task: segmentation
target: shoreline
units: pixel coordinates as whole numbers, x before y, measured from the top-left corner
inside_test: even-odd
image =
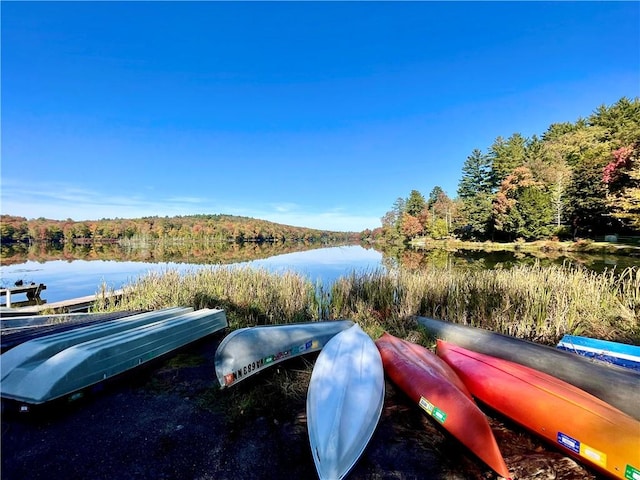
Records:
[[[418,238],[408,242],[411,247],[431,250],[438,249],[450,251],[461,250],[493,252],[500,251],[507,251],[533,253],[537,252],[544,253],[556,253],[589,254],[593,255],[604,254],[610,254],[624,256],[640,256],[640,246],[621,243],[599,242],[587,240],[567,241],[542,240],[531,242],[493,242],[489,241],[481,242],[474,242],[451,239],[435,240],[422,238]]]

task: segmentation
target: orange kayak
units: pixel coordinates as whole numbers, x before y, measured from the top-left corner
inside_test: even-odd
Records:
[[[551,443],[566,453],[604,473],[611,477],[629,480],[640,479],[640,422],[600,399],[566,382],[534,369],[502,359],[471,351],[438,339],[437,354],[458,374],[473,396]]]
[[[509,478],[510,474],[502,456],[486,417],[474,402],[470,393],[456,374],[447,364],[427,349],[419,345],[405,341],[386,333],[375,342],[381,355],[385,372],[392,381],[423,409],[464,445],[502,477]]]

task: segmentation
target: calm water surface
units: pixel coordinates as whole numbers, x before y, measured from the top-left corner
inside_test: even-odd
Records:
[[[517,265],[539,263],[543,266],[560,265],[567,262],[600,272],[606,269],[622,270],[627,267],[640,265],[640,258],[599,255],[564,257],[543,257],[510,252],[492,252],[468,251],[448,252],[441,250],[425,252],[409,250],[400,253],[398,258],[386,256],[373,249],[366,249],[360,246],[346,246],[322,248],[284,253],[253,245],[243,250],[249,250],[250,255],[243,254],[236,257],[223,256],[218,259],[216,250],[202,252],[189,262],[181,260],[188,257],[188,252],[180,252],[179,261],[171,255],[151,255],[151,258],[164,258],[165,261],[147,261],[143,258],[121,257],[117,260],[98,259],[92,260],[57,260],[58,256],[48,256],[44,260],[9,257],[0,268],[0,284],[5,287],[13,285],[17,281],[43,283],[48,287],[40,296],[49,303],[62,300],[95,294],[104,282],[109,289],[118,289],[147,273],[174,270],[185,273],[205,268],[216,268],[220,266],[250,266],[278,273],[293,271],[304,275],[314,282],[319,282],[328,287],[341,276],[349,275],[353,272],[373,271],[379,269],[394,268],[400,264],[410,269],[438,268],[491,269],[513,267]],[[18,297],[14,301],[24,300]]]
[[[160,272],[168,270],[177,270],[184,273],[204,268],[216,268],[215,266],[168,262],[149,263],[144,262],[97,260],[58,260],[44,262],[28,261],[18,264],[0,266],[0,281],[3,286],[11,286],[17,281],[44,283],[48,288],[41,293],[41,298],[49,303],[94,294],[104,282],[110,288],[117,289],[149,272]],[[264,268],[275,273],[289,271],[294,271],[306,276],[315,282],[319,281],[326,285],[331,285],[339,276],[347,275],[354,271],[370,271],[382,267],[382,254],[372,249],[368,249],[358,246],[344,246],[327,248],[277,255],[269,258],[232,264],[236,266],[251,266],[257,268]]]

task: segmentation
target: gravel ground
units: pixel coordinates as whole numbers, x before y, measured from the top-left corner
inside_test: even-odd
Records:
[[[1,479],[10,480],[192,479],[203,480],[317,478],[307,438],[304,391],[287,400],[277,386],[291,370],[304,378],[309,375],[312,359],[294,359],[246,380],[226,391],[218,391],[213,365],[215,349],[222,338],[222,333],[197,343],[144,369],[121,377],[75,402],[62,402],[26,413],[15,413],[11,404],[3,405],[1,448]],[[454,439],[442,431],[388,381],[385,406],[378,428],[364,454],[349,475],[348,480],[369,479],[496,479],[495,475]],[[595,479],[600,478],[569,458],[549,448],[518,428],[490,416],[490,422],[506,462],[516,479]]]

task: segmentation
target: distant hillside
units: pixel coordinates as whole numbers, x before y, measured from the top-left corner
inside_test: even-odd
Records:
[[[320,241],[325,242],[359,240],[360,234],[356,232],[337,232],[291,226],[253,218],[221,214],[211,215],[198,215],[167,217],[146,217],[135,219],[106,219],[86,221],[56,220],[41,218],[29,220],[21,216],[0,215],[0,239],[2,243],[27,242],[85,243],[94,242],[117,242],[125,240],[154,240],[167,238],[198,241],[245,242]]]

